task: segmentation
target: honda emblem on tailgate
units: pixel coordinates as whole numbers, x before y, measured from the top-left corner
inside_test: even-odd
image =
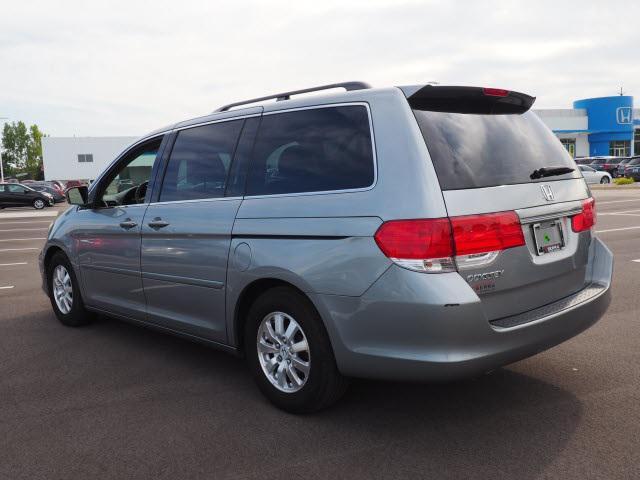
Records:
[[[544,184],[540,186],[543,196],[546,201],[553,201],[554,199],[554,194],[552,189],[550,185],[546,184]]]

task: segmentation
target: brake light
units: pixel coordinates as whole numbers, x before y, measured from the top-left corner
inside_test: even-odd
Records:
[[[473,265],[477,266],[492,261],[499,251],[514,247],[526,245],[519,219],[514,211],[489,214],[432,219],[398,220],[383,223],[374,236],[376,243],[385,255],[401,266],[414,270],[426,272],[445,272],[456,271],[456,261],[459,268],[468,268]]]
[[[409,269],[428,272],[454,271],[455,267],[452,259],[453,253],[451,226],[448,218],[431,219],[397,220],[383,223],[379,228],[374,237],[377,244],[384,254],[398,264]]]
[[[524,236],[517,213],[511,211],[481,215],[451,217],[456,255],[468,255],[503,250],[519,246],[525,245]]]
[[[506,97],[509,93],[509,91],[504,89],[492,88],[483,88],[483,93],[485,96]]]
[[[574,232],[580,232],[585,231],[591,229],[595,225],[596,221],[596,215],[595,202],[594,198],[590,198],[583,201],[582,206],[582,212],[572,217],[572,228]]]

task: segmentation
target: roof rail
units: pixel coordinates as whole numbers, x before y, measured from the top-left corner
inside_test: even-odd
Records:
[[[219,108],[214,112],[222,112],[227,111],[234,107],[263,101],[273,99],[277,101],[289,100],[292,95],[295,95],[324,90],[338,88],[343,88],[347,91],[366,89],[371,88],[371,86],[365,82],[353,81],[325,85],[304,89],[275,94],[238,102],[228,104]]]

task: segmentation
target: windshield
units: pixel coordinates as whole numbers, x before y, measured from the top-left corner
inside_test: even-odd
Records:
[[[413,110],[423,135],[443,190],[450,190],[488,187],[502,185],[553,181],[582,177],[572,158],[552,132],[531,111],[522,114],[492,115],[467,114]],[[530,178],[537,169],[570,167],[572,172],[550,177]]]

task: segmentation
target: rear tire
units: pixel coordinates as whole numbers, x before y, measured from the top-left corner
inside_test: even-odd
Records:
[[[245,354],[248,366],[261,392],[278,408],[293,413],[310,413],[326,408],[337,401],[344,393],[349,383],[338,370],[329,338],[319,315],[308,299],[292,288],[286,287],[277,287],[268,290],[255,300],[248,313],[245,324],[244,339]]]
[[[605,176],[603,176],[600,181],[600,184],[609,184],[610,182],[610,181],[609,177]]]
[[[94,317],[92,313],[87,311],[84,306],[76,276],[70,263],[66,255],[61,252],[56,252],[52,258],[47,269],[47,278],[50,301],[55,314],[59,321],[64,325],[74,327],[78,327],[91,323]]]
[[[45,207],[45,203],[44,200],[38,198],[33,201],[33,207],[38,210],[40,210],[44,208]]]

